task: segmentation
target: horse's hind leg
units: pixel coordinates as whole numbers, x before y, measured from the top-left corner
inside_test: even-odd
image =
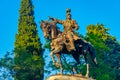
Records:
[[[89,77],[89,66],[88,62],[87,55],[84,55],[85,60],[87,69],[85,77]]]
[[[87,69],[85,77],[89,77],[89,64],[87,63],[86,65]]]
[[[80,56],[76,54],[72,54],[73,58],[75,59],[77,63],[74,64],[72,70],[73,70],[73,74],[78,72],[76,70],[75,68],[79,63],[80,65],[79,57]]]

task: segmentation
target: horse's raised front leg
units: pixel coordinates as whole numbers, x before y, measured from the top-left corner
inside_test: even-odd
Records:
[[[62,68],[61,55],[59,52],[60,52],[60,49],[56,49],[54,50],[50,53],[50,57],[51,56],[53,62],[56,67],[60,68],[60,74],[62,74],[63,68]],[[54,56],[55,54],[58,59],[58,62],[55,61]]]
[[[54,54],[53,50],[50,54],[50,55],[52,59],[52,61],[55,65],[56,63],[56,62],[54,58]]]

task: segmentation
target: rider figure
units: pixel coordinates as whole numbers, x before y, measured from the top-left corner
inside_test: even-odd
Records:
[[[65,37],[65,44],[68,50],[68,51],[75,50],[73,51],[77,50],[75,48],[74,41],[79,39],[79,37],[72,31],[74,30],[78,30],[78,26],[76,22],[76,21],[71,19],[71,13],[70,15],[71,10],[69,9],[67,9],[66,12],[66,20],[59,20],[55,18],[51,18],[52,20],[57,22],[58,23],[63,25],[64,26],[64,30],[62,34],[63,37]]]

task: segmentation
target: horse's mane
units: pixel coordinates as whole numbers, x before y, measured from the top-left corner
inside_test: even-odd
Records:
[[[44,20],[43,22],[43,19],[41,23],[45,23],[44,24],[49,26],[50,29],[54,30],[55,34],[56,35],[61,34],[63,32],[61,31],[60,31],[59,27],[54,23],[49,20]],[[57,37],[58,36],[56,36],[56,37]]]

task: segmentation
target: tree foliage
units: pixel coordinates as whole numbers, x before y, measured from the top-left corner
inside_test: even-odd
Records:
[[[98,80],[116,80],[114,79],[118,80],[117,77],[116,68],[114,67],[115,68],[111,67],[114,66],[115,61],[119,61],[118,60],[117,58],[120,57],[119,55],[119,51],[115,48],[115,45],[119,45],[120,47],[120,45],[118,42],[117,44],[116,38],[110,35],[108,31],[110,30],[108,28],[104,28],[106,27],[102,24],[98,24],[96,25],[88,25],[87,28],[87,34],[85,38],[86,40],[91,42],[94,46],[96,48],[97,56],[98,64],[99,64],[98,68],[93,68],[91,67],[90,75],[95,77]],[[112,55],[111,53],[113,53],[113,51],[116,51],[116,54]],[[116,60],[115,58],[116,57]]]
[[[0,76],[0,80],[9,80],[13,79],[14,73],[14,63],[13,52],[5,52],[7,53],[3,56],[5,57],[0,58],[0,74],[1,72]]]
[[[21,48],[20,50],[16,51],[16,52],[20,53],[16,55],[15,56],[14,60],[15,59],[14,63],[15,61],[15,68],[14,66],[15,74],[15,80],[20,80],[18,79],[25,80],[34,80],[32,79],[38,80],[42,80],[43,78],[43,74],[42,76],[43,72],[43,66],[44,62],[43,64],[43,58],[40,57],[36,55],[32,55],[32,53],[28,53],[26,50]]]
[[[15,68],[15,80],[42,80],[43,78],[44,70],[43,66],[44,68],[44,61],[42,55],[43,57],[43,49],[41,47],[42,43],[41,45],[40,40],[39,38],[37,29],[36,24],[34,20],[34,10],[33,12],[34,7],[31,0],[22,0],[21,2],[21,6],[19,12],[20,13],[18,27],[18,33],[16,35],[16,39],[14,45],[15,43],[14,61],[15,65],[14,70]]]
[[[88,34],[93,34],[97,36],[101,39],[105,41],[107,39],[117,40],[116,39],[116,38],[110,35],[108,31],[111,29],[109,28],[105,28],[103,24],[95,24],[97,25],[90,24],[92,25],[88,25],[87,28],[87,34],[90,35]]]

